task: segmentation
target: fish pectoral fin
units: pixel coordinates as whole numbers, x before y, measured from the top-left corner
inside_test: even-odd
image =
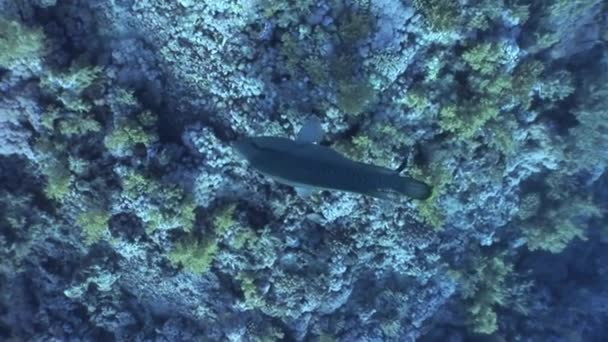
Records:
[[[305,198],[311,196],[315,191],[315,189],[314,188],[306,187],[296,187],[294,188],[296,192],[300,197]]]
[[[312,116],[306,120],[297,135],[296,140],[297,142],[308,143],[317,143],[322,140],[324,134],[319,118]]]
[[[394,202],[399,202],[402,198],[401,194],[397,192],[392,190],[382,189],[378,189],[376,190],[370,191],[366,193],[368,195],[377,198]]]
[[[405,158],[404,158],[399,166],[395,169],[394,173],[398,175],[399,174],[408,166],[408,163],[409,161],[407,157]]]

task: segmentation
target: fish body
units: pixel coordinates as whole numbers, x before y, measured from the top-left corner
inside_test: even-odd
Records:
[[[269,137],[265,136],[245,138],[235,143],[234,147],[249,163],[252,167],[261,173],[272,178],[281,183],[295,187],[298,193],[304,194],[316,190],[335,190],[361,194],[385,199],[396,200],[404,195],[418,199],[427,199],[431,193],[431,187],[424,183],[408,177],[402,177],[395,171],[382,167],[351,160],[333,149],[317,144],[321,136],[320,124],[314,122],[305,124],[301,132],[296,140],[279,137]]]

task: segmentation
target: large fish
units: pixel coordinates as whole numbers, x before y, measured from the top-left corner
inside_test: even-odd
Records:
[[[412,178],[400,176],[401,167],[395,170],[351,160],[331,148],[319,145],[318,142],[322,139],[323,133],[319,120],[313,117],[307,120],[297,135],[296,140],[286,138],[265,136],[244,138],[235,142],[233,146],[249,163],[252,167],[261,173],[272,178],[281,183],[295,187],[296,191],[301,195],[306,196],[316,190],[334,190],[343,191],[396,201],[405,196],[423,200],[429,198],[432,188],[428,185]]]

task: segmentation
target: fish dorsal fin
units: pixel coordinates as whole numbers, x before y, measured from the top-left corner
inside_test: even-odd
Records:
[[[306,143],[318,143],[322,138],[324,133],[319,119],[314,116],[310,116],[304,123],[297,135],[296,140],[297,142]]]

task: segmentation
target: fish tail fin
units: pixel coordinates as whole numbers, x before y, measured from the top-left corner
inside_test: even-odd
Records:
[[[396,191],[403,195],[416,199],[423,200],[427,199],[431,196],[432,192],[432,187],[425,183],[408,177],[404,177],[396,175],[392,180],[392,188]]]

